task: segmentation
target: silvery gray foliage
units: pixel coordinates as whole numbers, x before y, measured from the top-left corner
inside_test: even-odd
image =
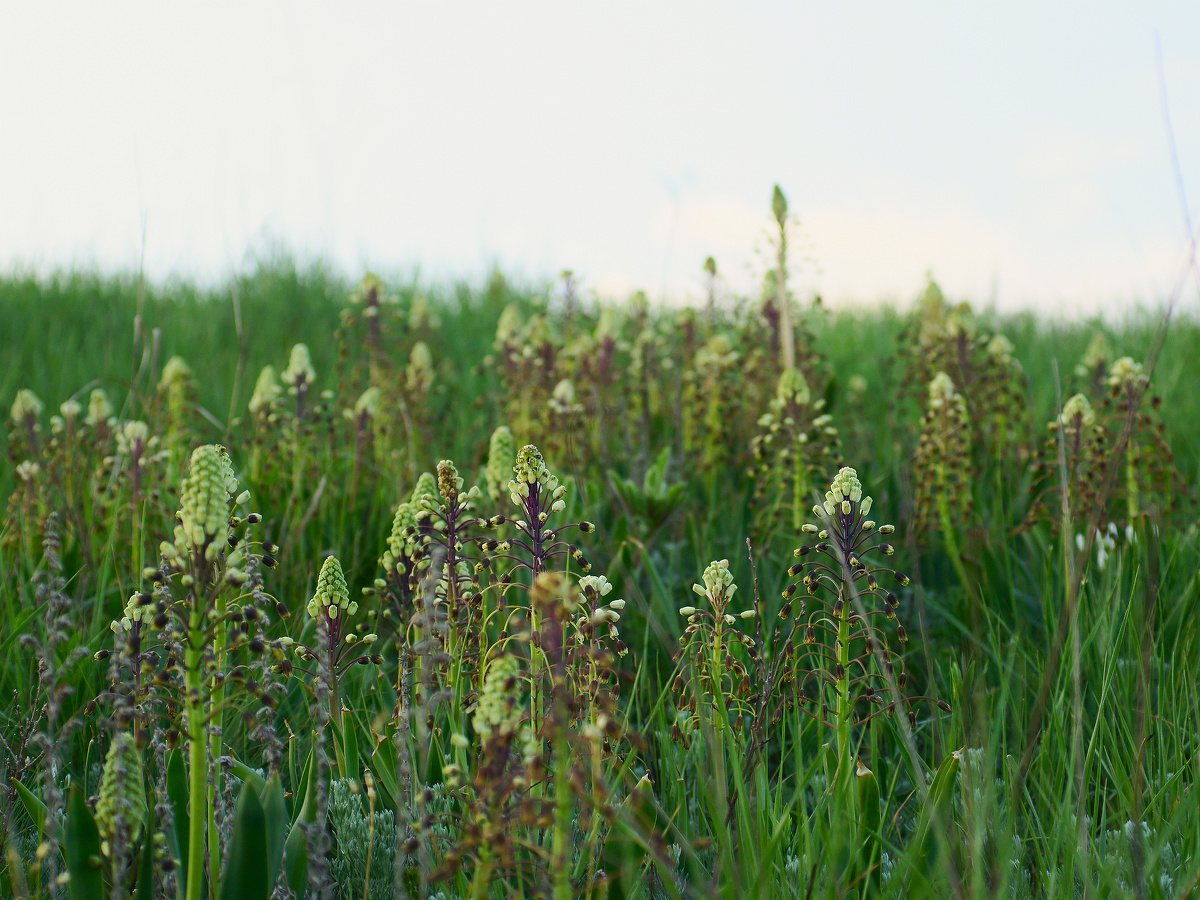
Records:
[[[369,889],[366,895],[371,900],[390,900],[394,895],[394,875],[392,869],[396,858],[395,847],[396,830],[393,810],[376,808],[371,819],[365,795],[347,780],[334,780],[330,786],[328,813],[336,848],[329,861],[329,876],[337,891],[337,900],[362,900],[368,885],[368,847],[370,851]]]

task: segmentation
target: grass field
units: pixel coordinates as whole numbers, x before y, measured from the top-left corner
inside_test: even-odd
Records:
[[[4,896],[210,896],[455,897],[1187,897],[1200,885],[1200,700],[1196,502],[1200,471],[1200,325],[1149,313],[1118,323],[1043,322],[956,307],[932,285],[911,313],[831,311],[771,294],[694,309],[659,309],[638,297],[599,308],[556,286],[551,302],[495,276],[485,288],[348,282],[281,262],[214,291],[81,274],[0,280],[0,399],[5,405],[0,538],[0,695],[12,698],[0,715]]]

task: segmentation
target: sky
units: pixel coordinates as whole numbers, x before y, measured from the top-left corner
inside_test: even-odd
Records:
[[[526,284],[547,282],[570,267],[586,291],[617,300],[635,289],[676,303],[700,298],[704,258],[714,256],[727,294],[755,292],[768,265],[771,188],[780,183],[797,221],[791,241],[795,291],[837,305],[911,301],[931,272],[949,296],[985,306],[1073,314],[1159,304],[1177,288],[1187,251],[1186,196],[1193,227],[1200,221],[1200,3],[612,3],[600,4],[0,3],[0,270],[87,267],[220,282],[283,250],[302,262],[321,260],[352,278],[371,268],[390,278],[481,281],[494,266]],[[1194,281],[1179,300],[1199,309]]]

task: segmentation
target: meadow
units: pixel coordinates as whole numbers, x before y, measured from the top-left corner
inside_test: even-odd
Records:
[[[659,898],[674,897],[1188,897],[1200,883],[1200,645],[1196,487],[1200,470],[1199,324],[1149,313],[1116,323],[1039,321],[950,303],[933,282],[910,310],[835,311],[789,294],[785,240],[759,297],[737,298],[716,289],[696,308],[659,308],[643,296],[597,305],[568,274],[548,292],[513,287],[498,273],[483,287],[345,281],[325,271],[271,263],[216,290],[85,274],[0,278],[0,401],[4,405],[0,541],[0,792],[1,894],[14,897]]]

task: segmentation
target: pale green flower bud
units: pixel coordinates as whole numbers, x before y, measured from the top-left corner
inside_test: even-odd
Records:
[[[726,601],[732,596],[736,589],[729,568],[728,560],[718,560],[710,563],[703,573],[704,586],[694,585],[694,590],[703,596],[710,597],[714,602]]]
[[[156,608],[153,602],[142,603],[140,594],[134,593],[129,599],[123,610],[125,619],[128,623],[139,622],[147,625],[151,624],[156,614]]]
[[[282,375],[282,381],[294,389],[301,384],[310,385],[316,380],[316,374],[311,362],[311,358],[308,347],[301,342],[292,347],[289,359],[289,365]]]
[[[1107,381],[1110,387],[1124,387],[1136,381],[1143,371],[1143,365],[1126,356],[1113,361]]]
[[[11,417],[14,424],[23,426],[30,419],[37,419],[41,414],[44,408],[42,401],[31,391],[27,389],[22,389],[17,392],[11,410]]]
[[[504,655],[491,661],[487,668],[483,689],[480,695],[473,720],[474,729],[485,741],[493,736],[504,737],[514,733],[519,724],[521,716],[518,704],[520,693],[519,681],[520,664],[516,656]]]
[[[1067,401],[1059,418],[1060,423],[1064,426],[1073,426],[1077,418],[1083,427],[1090,427],[1095,421],[1095,414],[1087,397],[1081,393],[1077,393]]]
[[[228,454],[224,447],[209,444],[199,447],[192,453],[187,474],[181,485],[181,507],[179,511],[179,523],[175,528],[176,547],[181,555],[197,549],[212,539],[219,549],[223,546],[227,535],[231,494],[238,486]]]
[[[88,411],[85,421],[88,425],[95,427],[102,423],[106,423],[113,413],[112,408],[105,393],[102,389],[97,388],[92,390],[89,400]]]
[[[120,454],[128,456],[136,452],[141,453],[150,446],[149,428],[147,424],[139,420],[123,422],[116,434],[117,449]]]
[[[542,455],[535,445],[530,444],[525,446],[518,452],[514,468],[515,480],[519,483],[532,484],[536,482],[541,482],[549,475]]]
[[[411,498],[411,502],[418,505],[422,499],[426,497],[432,498],[437,496],[439,492],[437,480],[432,473],[427,472],[423,472],[418,478],[413,490]]]
[[[772,199],[772,212],[778,224],[783,225],[788,213],[788,203],[786,197],[777,183],[774,187]]]
[[[1093,375],[1099,366],[1107,362],[1111,356],[1111,348],[1105,333],[1097,331],[1093,336],[1079,364],[1076,368],[1076,374],[1085,377]]]
[[[781,403],[793,402],[797,405],[808,405],[811,399],[811,393],[807,382],[803,374],[799,369],[784,369],[777,384],[776,397]]]
[[[193,380],[193,372],[181,356],[171,356],[163,368],[158,386],[160,392],[175,390],[177,391]]]
[[[278,382],[275,368],[270,365],[265,365],[259,374],[248,407],[251,413],[256,415],[269,413],[271,408],[281,395],[282,390]]]
[[[384,302],[394,302],[394,298],[385,296],[386,289],[380,278],[374,272],[367,272],[362,280],[348,298],[351,304],[365,303],[369,299],[376,304]]]
[[[324,562],[320,571],[315,592],[308,605],[309,614],[314,618],[324,609],[330,617],[336,619],[340,608],[349,605],[348,589],[341,565],[337,558],[331,555]]]
[[[505,426],[499,426],[493,431],[489,443],[489,452],[486,470],[488,491],[494,503],[499,503],[502,490],[505,485],[514,464],[516,452],[515,442],[511,430]]]
[[[938,372],[931,381],[929,385],[930,405],[938,405],[954,397],[956,393],[953,382],[949,376],[943,372]]]
[[[99,796],[95,811],[95,822],[101,838],[101,849],[107,856],[111,849],[111,842],[116,835],[118,820],[123,819],[129,846],[135,845],[140,837],[147,810],[142,759],[132,735],[117,733],[107,753],[101,776]]]
[[[406,370],[406,385],[410,396],[419,397],[427,393],[431,386],[434,376],[434,367],[431,353],[425,342],[419,341],[413,345]]]
[[[416,548],[414,540],[407,536],[408,528],[416,526],[415,507],[411,502],[403,502],[398,505],[393,519],[391,531],[387,540],[387,549],[380,561],[381,567],[388,571],[396,567],[401,560],[412,556]]]

